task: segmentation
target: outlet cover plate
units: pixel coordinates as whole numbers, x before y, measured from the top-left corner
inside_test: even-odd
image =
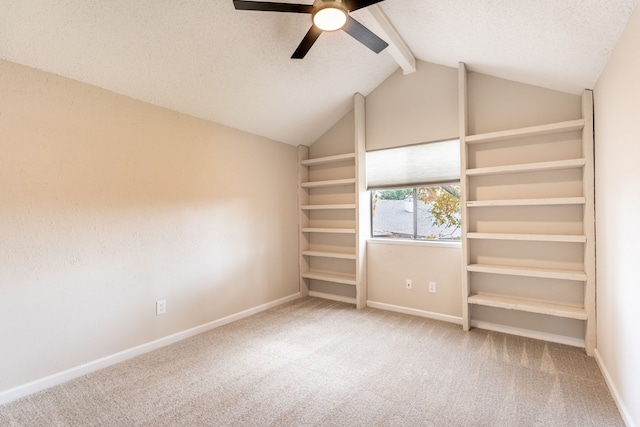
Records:
[[[161,315],[166,313],[166,300],[160,300],[156,301],[156,315]]]

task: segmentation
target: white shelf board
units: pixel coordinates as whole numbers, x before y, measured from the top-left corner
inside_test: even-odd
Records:
[[[349,154],[344,154],[324,157],[320,158],[302,160],[301,164],[305,166],[311,166],[325,164],[341,162],[349,160],[355,160],[355,153],[347,153]]]
[[[346,234],[355,234],[355,229],[353,228],[346,229],[344,228],[302,228],[301,230],[302,232],[317,233],[325,233]]]
[[[466,234],[468,239],[497,240],[528,241],[553,242],[580,243],[586,242],[586,236],[582,235],[565,235],[543,234],[526,234],[504,233],[488,233],[470,232]]]
[[[328,204],[326,205],[302,205],[301,208],[303,210],[332,210],[351,209],[355,209],[357,205],[353,204]]]
[[[472,304],[522,311],[568,318],[582,320],[587,320],[587,315],[585,309],[581,307],[568,306],[536,301],[505,297],[492,295],[476,294],[468,297],[468,302]]]
[[[356,280],[355,275],[343,274],[336,273],[332,272],[310,270],[301,274],[302,278],[312,279],[355,286],[356,284]]]
[[[301,253],[306,256],[319,257],[331,258],[344,259],[351,259],[355,261],[356,257],[355,253],[335,252],[326,251],[310,250],[305,250]]]
[[[586,163],[586,159],[572,159],[566,160],[544,162],[490,167],[469,169],[465,172],[467,176],[475,176],[500,174],[529,172],[546,171],[568,169],[572,169],[584,167]]]
[[[585,271],[536,268],[524,267],[505,266],[484,264],[471,264],[467,266],[467,271],[472,272],[486,273],[518,276],[542,278],[579,281],[585,281],[586,279]]]
[[[583,129],[585,123],[584,119],[575,120],[523,128],[467,136],[465,140],[467,144],[477,144],[501,141],[511,139],[520,138],[524,138],[532,136],[539,136],[574,131]]]
[[[509,206],[533,206],[537,205],[541,206],[548,205],[564,205],[585,204],[586,200],[585,197],[567,197],[563,198],[547,198],[525,199],[490,200],[478,201],[467,201],[466,206],[470,208],[475,207]]]
[[[330,187],[348,185],[355,184],[355,178],[348,178],[346,179],[340,179],[334,180],[320,181],[301,183],[301,188],[309,188]]]

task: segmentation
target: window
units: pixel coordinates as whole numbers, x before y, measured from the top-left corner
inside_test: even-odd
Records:
[[[422,186],[418,187],[377,190],[372,191],[371,201],[372,223],[372,237],[381,238],[399,238],[419,240],[437,240],[444,241],[459,240],[461,236],[460,195],[460,184]]]
[[[371,207],[372,223],[372,236],[380,238],[406,238],[418,240],[459,240],[461,236],[460,188],[460,142],[456,139],[367,152],[367,188],[372,191]]]

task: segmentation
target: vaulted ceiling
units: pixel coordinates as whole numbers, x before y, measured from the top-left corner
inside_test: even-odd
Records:
[[[352,96],[356,91],[367,95],[399,67],[388,50],[376,55],[342,31],[323,34],[302,61],[289,58],[310,26],[310,15],[234,10],[233,0],[197,0],[181,1],[135,0],[0,0],[0,58],[92,84],[133,98],[294,145],[312,143],[350,109]],[[461,60],[473,71],[571,93],[593,87],[629,17],[640,0],[387,0],[377,3],[417,59],[455,68]],[[354,17],[385,39],[382,31],[368,9],[353,12]],[[313,0],[283,0],[281,2],[311,4]]]

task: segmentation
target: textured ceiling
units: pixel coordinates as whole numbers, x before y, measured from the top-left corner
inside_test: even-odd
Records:
[[[0,0],[0,58],[82,81],[150,103],[295,145],[310,144],[349,110],[354,92],[368,94],[398,67],[387,51],[376,55],[343,32],[324,33],[303,60],[288,59],[310,26],[309,15],[244,11],[235,11],[232,0],[153,0]],[[418,59],[454,67],[462,60],[474,71],[572,93],[593,86],[638,0],[388,0],[378,3]],[[364,9],[353,14],[375,32],[377,24]],[[283,1],[310,4],[313,0]]]

